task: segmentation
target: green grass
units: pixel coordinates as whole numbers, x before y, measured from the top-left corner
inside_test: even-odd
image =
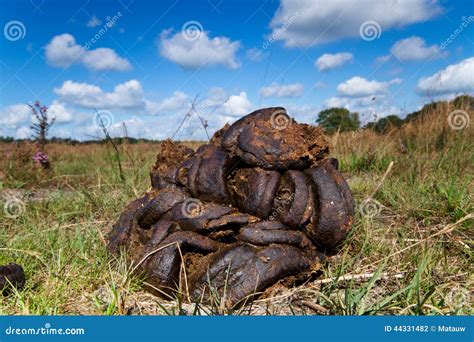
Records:
[[[27,276],[27,287],[0,299],[0,314],[170,314],[328,314],[349,315],[374,314],[441,315],[472,314],[472,293],[473,237],[473,154],[474,146],[472,125],[460,131],[447,130],[443,120],[409,125],[382,137],[367,131],[333,137],[333,155],[339,158],[342,171],[347,178],[358,205],[368,199],[373,199],[377,209],[375,216],[362,215],[358,209],[353,230],[344,247],[321,266],[316,279],[292,289],[274,288],[272,292],[239,308],[228,309],[216,297],[212,305],[188,304],[182,297],[169,301],[147,294],[141,287],[141,280],[129,276],[130,267],[123,257],[115,259],[105,253],[105,237],[111,226],[127,203],[149,189],[148,173],[156,155],[156,145],[120,145],[126,181],[121,181],[110,149],[103,145],[74,146],[56,145],[48,146],[54,168],[46,173],[33,167],[18,157],[19,151],[2,161],[1,188],[4,198],[8,189],[16,189],[15,196],[24,202],[24,209],[18,217],[0,216],[0,264],[15,262],[23,265]],[[382,183],[382,177],[392,161],[393,167]],[[320,310],[307,306],[305,302],[319,305]],[[42,199],[35,198],[40,190],[45,193]],[[4,152],[12,145],[0,145]]]

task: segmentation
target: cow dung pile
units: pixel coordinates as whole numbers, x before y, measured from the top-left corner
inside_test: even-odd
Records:
[[[350,230],[354,217],[354,203],[349,187],[338,170],[337,160],[329,157],[329,147],[320,128],[310,125],[298,123],[288,116],[284,107],[258,109],[216,132],[209,143],[199,147],[196,151],[168,140],[163,142],[151,175],[152,189],[142,197],[131,202],[123,211],[108,237],[108,251],[117,254],[124,249],[135,266],[134,270],[143,276],[147,289],[157,294],[171,297],[181,293],[193,301],[207,301],[214,296],[223,300],[229,306],[241,304],[276,283],[291,279],[303,279],[308,277],[324,255],[338,249]]]

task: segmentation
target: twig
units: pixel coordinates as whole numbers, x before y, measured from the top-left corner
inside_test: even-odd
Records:
[[[330,310],[316,303],[312,302],[308,300],[302,300],[300,303],[310,308],[316,312],[327,313],[330,311]]]
[[[191,302],[191,298],[190,296],[188,282],[187,274],[185,264],[185,260],[180,247],[179,243],[177,243],[176,242],[181,261],[180,266],[180,277],[179,288],[179,292],[183,292],[181,290],[181,281],[182,275],[184,276],[185,288],[185,293],[189,302]]]
[[[261,80],[261,84],[260,88],[263,87],[264,84],[266,80],[270,63],[270,61],[272,56],[271,52],[268,58],[264,74]],[[259,107],[261,107],[262,97],[262,93],[260,93],[259,103]]]
[[[371,279],[375,275],[374,271],[369,273],[355,274],[347,274],[339,277],[335,277],[327,278],[315,281],[312,283],[318,285],[331,283],[335,282],[339,283],[345,281],[366,281]],[[378,280],[382,280],[397,279],[403,278],[406,273],[406,271],[392,274],[386,272],[381,274]]]
[[[158,248],[148,253],[133,267],[129,273],[132,274],[133,274],[140,265],[149,257],[157,252],[174,244],[176,244],[179,242],[173,242]]]
[[[211,112],[207,115],[208,118],[213,115],[215,111],[224,105],[229,99],[229,97],[227,97],[224,101],[214,107]],[[200,128],[199,127],[193,131],[190,136],[193,137],[194,135]],[[210,139],[209,135],[207,131],[207,120],[205,120],[206,124],[205,123],[206,127],[205,129],[208,137]],[[203,125],[204,127],[204,124],[201,120],[201,122]]]
[[[198,93],[194,99],[191,104],[191,107],[186,113],[178,127],[171,137],[170,139],[173,140],[176,135],[179,131],[188,117],[190,117],[192,112],[193,111],[195,102],[196,102],[199,95]]]
[[[102,232],[99,228],[98,225],[94,225],[98,233],[100,239],[104,247],[108,246],[107,245],[106,239],[105,238]]]
[[[60,229],[73,227],[79,225],[95,224],[100,223],[108,223],[113,222],[110,220],[99,220],[95,221],[89,221],[81,223],[75,223],[63,225],[46,229],[37,231],[38,232],[26,234],[23,236],[29,236],[38,234],[42,233],[56,230]]]
[[[368,197],[372,199],[375,194],[377,192],[384,182],[387,176],[390,172],[393,167],[394,163],[394,161],[391,161],[383,176],[382,177],[377,186],[370,196]]]
[[[47,267],[49,267],[48,266],[44,260],[40,257],[40,253],[38,252],[27,250],[18,249],[12,248],[0,248],[0,251],[5,251],[18,252],[26,254],[37,258],[42,263]]]

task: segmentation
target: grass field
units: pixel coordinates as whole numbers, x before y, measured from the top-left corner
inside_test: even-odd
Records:
[[[1,144],[0,176],[3,212],[0,223],[0,264],[15,262],[24,266],[28,285],[22,290],[6,297],[0,296],[0,314],[335,314],[373,314],[428,315],[472,314],[473,264],[474,129],[472,123],[457,131],[448,125],[448,114],[455,109],[446,103],[434,107],[432,113],[381,136],[369,130],[334,135],[330,138],[333,145],[332,154],[340,160],[340,166],[350,185],[358,206],[356,222],[344,248],[322,265],[315,279],[291,289],[275,286],[254,302],[237,309],[226,308],[218,304],[209,306],[184,303],[181,297],[171,302],[152,296],[141,289],[139,280],[129,276],[129,265],[105,254],[106,236],[112,224],[126,204],[149,188],[148,174],[159,148],[158,144],[119,145],[126,180],[121,182],[111,147],[104,144],[76,145],[50,144],[47,148],[54,167],[47,173],[31,165],[29,147]]]

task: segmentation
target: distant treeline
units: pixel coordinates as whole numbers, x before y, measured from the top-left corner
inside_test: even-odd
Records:
[[[403,119],[395,115],[390,115],[386,117],[380,119],[376,122],[370,122],[364,127],[371,128],[378,133],[385,133],[389,128],[394,127],[401,127],[403,124],[420,119],[426,115],[429,115],[434,113],[439,112],[440,109],[445,108],[449,104],[457,109],[474,109],[474,97],[467,95],[462,95],[457,97],[453,100],[449,102],[447,101],[439,101],[430,103],[425,105],[418,111],[413,112],[409,114]]]
[[[54,137],[47,139],[47,143],[56,143],[72,145],[83,144],[81,145],[94,144],[106,144],[108,141],[104,139],[100,140],[94,140],[80,141],[73,139],[67,138],[63,138]],[[127,143],[130,144],[136,144],[145,143],[158,144],[162,141],[158,140],[154,140],[146,139],[142,138],[138,139],[130,137],[126,138],[120,137],[112,138],[112,141],[117,144]],[[0,137],[0,142],[9,143],[13,142],[32,141],[27,139],[15,139],[12,137]]]
[[[383,134],[394,128],[401,127],[403,124],[420,119],[427,115],[435,115],[449,106],[458,109],[470,110],[474,108],[474,97],[466,95],[461,95],[450,101],[439,101],[430,103],[426,105],[421,109],[413,112],[409,114],[403,119],[396,115],[389,115],[361,126],[359,118],[359,113],[355,112],[350,112],[349,109],[337,107],[326,109],[320,112],[316,121],[320,126],[324,128],[327,134],[332,134],[338,132],[356,131],[361,128],[366,129],[371,129],[378,133]]]

